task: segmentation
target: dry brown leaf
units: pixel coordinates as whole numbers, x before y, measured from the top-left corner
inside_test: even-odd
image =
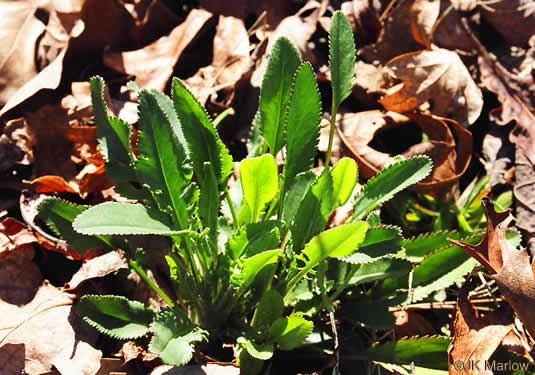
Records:
[[[451,374],[478,375],[483,374],[488,375],[492,375],[492,371],[485,367],[485,361],[489,360],[504,338],[514,328],[514,323],[512,311],[509,306],[506,306],[480,317],[472,304],[468,301],[468,289],[465,283],[459,294],[453,331],[454,337],[449,349],[449,369]],[[459,362],[464,365],[464,369],[459,366]]]
[[[502,106],[493,110],[490,114],[491,120],[500,125],[506,125],[512,121],[516,121],[516,125],[509,135],[511,142],[517,145],[527,156],[531,163],[535,165],[535,135],[532,134],[535,128],[535,120],[533,100],[535,99],[530,88],[533,84],[533,79],[531,76],[525,77],[518,77],[510,73],[500,64],[484,54],[478,58],[478,62],[481,74],[481,80],[487,89],[496,94]]]
[[[11,120],[7,122],[0,137],[0,172],[8,171],[17,164],[30,165],[33,161],[34,156],[33,151],[34,137],[29,128],[26,122],[23,118],[18,118],[20,119]]]
[[[113,251],[92,259],[85,261],[81,268],[76,272],[68,283],[64,287],[66,291],[72,291],[79,287],[81,284],[90,279],[103,277],[120,269],[127,269],[128,265],[126,260],[118,251]]]
[[[401,310],[392,312],[395,318],[395,325],[394,329],[395,337],[402,338],[400,337],[428,336],[436,335],[436,331],[427,319],[426,319],[420,314],[411,310]]]
[[[529,251],[533,254],[535,253],[535,212],[535,167],[527,158],[521,150],[517,149],[515,157],[515,182],[513,190],[516,205],[517,227],[524,232]]]
[[[226,17],[220,16],[216,30],[216,34],[213,41],[213,60],[211,65],[200,69],[194,76],[186,80],[187,84],[195,94],[198,100],[204,104],[210,95],[215,93],[222,89],[233,91],[234,87],[243,74],[247,72],[250,68],[249,45],[249,36],[242,20],[232,17]]]
[[[400,113],[413,111],[426,102],[430,102],[432,113],[438,116],[449,117],[459,122],[465,127],[475,122],[480,115],[483,105],[482,93],[473,80],[469,72],[457,54],[444,49],[435,49],[416,52],[399,56],[387,63],[386,67],[390,69],[394,77],[403,81],[402,85],[391,88],[390,94],[384,97],[380,102],[387,110],[395,111]]]
[[[162,37],[153,43],[141,49],[133,51],[119,53],[115,52],[108,53],[104,55],[104,62],[113,69],[119,72],[130,75],[135,76],[137,84],[142,88],[152,88],[160,90],[164,89],[173,72],[175,66],[179,60],[181,55],[188,46],[212,17],[212,14],[206,11],[197,9],[193,9],[189,14],[186,20],[180,25],[173,29],[171,33],[167,36]]]
[[[488,221],[487,233],[481,243],[476,246],[453,240],[451,241],[482,263],[495,280],[503,296],[513,308],[530,334],[535,337],[535,317],[531,312],[535,307],[535,279],[531,260],[529,255],[525,249],[517,250],[506,238],[506,230],[513,218],[508,211],[500,213],[495,212],[493,204],[487,199],[483,199],[482,201]]]
[[[406,157],[410,157],[419,154],[427,154],[433,161],[433,169],[431,173],[426,179],[411,188],[417,191],[437,195],[447,191],[460,177],[466,170],[470,162],[472,154],[471,150],[472,140],[470,133],[453,120],[432,116],[412,114],[404,115],[398,113],[375,110],[351,114],[343,114],[337,118],[337,132],[344,144],[359,164],[359,174],[368,179],[373,177],[386,166],[394,161],[393,156],[400,154]],[[386,149],[389,153],[380,151],[371,145],[390,140]],[[405,139],[415,140],[413,145],[409,144],[405,145],[397,141],[401,133]],[[423,131],[429,137],[428,141],[420,142]]]
[[[23,374],[24,370],[25,346],[22,342],[21,344],[7,344],[1,347],[0,348],[0,361],[3,365],[3,367],[0,371],[0,375],[6,375]]]
[[[251,83],[253,87],[260,87],[267,65],[273,47],[278,38],[284,36],[291,40],[300,53],[302,60],[309,61],[314,65],[316,59],[308,45],[308,41],[316,31],[319,20],[326,10],[327,1],[320,3],[314,0],[309,0],[296,14],[283,19],[274,31],[268,34],[269,41],[264,54],[257,68],[253,73],[251,77]],[[303,16],[304,12],[309,15]]]
[[[412,33],[415,40],[426,48],[430,47],[432,43],[434,27],[439,15],[441,0],[414,0],[410,7],[411,27]]]
[[[505,1],[500,1],[492,2],[485,7],[481,7],[481,15],[504,39],[509,44],[521,46],[526,46],[529,40],[535,33],[535,3],[531,0],[509,0]]]

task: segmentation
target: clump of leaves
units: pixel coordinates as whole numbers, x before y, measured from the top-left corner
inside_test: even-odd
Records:
[[[354,201],[353,217],[344,225],[324,230],[333,211],[348,201],[357,184],[358,168],[352,159],[343,159],[331,168],[328,164],[318,176],[313,172],[321,115],[321,102],[314,72],[310,63],[303,63],[296,49],[288,39],[280,38],[275,44],[262,86],[259,106],[250,140],[251,155],[240,163],[240,178],[228,189],[233,162],[208,113],[180,79],[173,79],[171,98],[156,90],[139,90],[139,140],[135,151],[131,148],[132,128],[112,115],[103,100],[104,81],[97,76],[90,81],[100,148],[106,160],[107,172],[121,195],[139,203],[106,202],[92,207],[76,206],[51,198],[40,205],[40,213],[49,226],[73,245],[90,238],[109,249],[120,247],[129,251],[129,264],[162,298],[169,306],[161,311],[155,311],[119,296],[84,296],[77,308],[85,320],[101,332],[119,339],[130,339],[152,332],[151,351],[160,355],[164,362],[178,366],[185,365],[191,360],[195,344],[203,340],[233,343],[238,361],[245,373],[258,373],[276,350],[291,350],[305,343],[314,327],[308,313],[300,307],[300,301],[313,301],[316,311],[326,308],[332,310],[333,302],[348,286],[392,276],[386,269],[378,272],[377,263],[392,262],[390,270],[397,275],[409,272],[408,261],[395,258],[404,241],[398,228],[379,225],[374,215],[363,221],[374,208],[428,175],[432,164],[428,157],[420,156],[395,162],[369,181]],[[333,118],[340,104],[349,94],[354,73],[354,43],[349,21],[338,11],[334,16],[330,35],[331,67],[333,74]],[[167,236],[174,246],[166,257],[174,295],[165,293],[144,273],[144,259],[151,256],[152,249],[133,249],[124,236],[147,234]],[[335,282],[328,279],[332,263],[346,266]],[[283,148],[287,152],[281,174],[275,157]]]

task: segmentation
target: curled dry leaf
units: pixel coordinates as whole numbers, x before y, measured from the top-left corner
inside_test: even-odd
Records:
[[[183,23],[174,28],[168,36],[164,36],[153,43],[139,50],[124,52],[111,52],[104,55],[104,62],[111,68],[119,72],[136,77],[136,81],[140,88],[153,88],[162,91],[173,73],[174,68],[184,51],[196,37],[206,24],[208,20],[212,18],[212,14],[204,10],[193,9]]]
[[[448,190],[460,177],[465,171],[470,163],[472,151],[472,140],[470,132],[465,129],[453,120],[432,116],[412,114],[405,115],[393,112],[386,112],[376,110],[350,114],[343,114],[337,121],[337,131],[342,141],[359,164],[359,174],[370,179],[386,166],[392,162],[395,155],[377,150],[373,147],[385,147],[389,152],[393,150],[407,158],[419,154],[425,154],[433,159],[433,170],[427,178],[412,188],[417,191],[436,195]],[[412,139],[415,144],[401,145],[399,141],[401,134]],[[423,133],[427,134],[428,140],[421,142]],[[381,146],[381,142],[390,142],[385,144]]]
[[[497,213],[491,201],[485,198],[482,201],[488,221],[487,232],[481,243],[476,246],[453,240],[449,240],[460,247],[483,264],[489,273],[491,273],[502,294],[512,307],[530,334],[535,338],[535,316],[531,313],[535,307],[535,278],[531,260],[529,255],[525,249],[516,249],[506,238],[506,230],[513,218],[509,211]]]
[[[321,4],[314,0],[309,0],[295,15],[284,18],[273,32],[269,33],[269,40],[264,54],[258,67],[253,73],[251,79],[252,86],[256,87],[260,87],[268,62],[272,49],[275,43],[280,37],[284,36],[291,40],[298,50],[303,60],[310,61],[314,66],[315,62],[315,57],[308,45],[308,42],[316,31],[319,18],[323,15],[326,10],[327,2],[323,1]],[[309,15],[304,16],[305,13]]]
[[[390,89],[390,94],[384,97],[380,102],[387,110],[403,113],[413,111],[426,102],[431,104],[430,112],[436,115],[453,118],[465,127],[475,122],[480,115],[483,105],[482,93],[473,80],[469,72],[457,54],[444,49],[435,49],[409,53],[395,58],[387,63],[386,67],[390,69],[394,78],[404,81],[403,83]]]
[[[432,43],[434,27],[439,15],[441,0],[414,0],[410,6],[411,28],[414,39],[426,48],[430,47]]]
[[[222,89],[232,90],[237,82],[244,73],[248,71],[250,67],[249,46],[249,36],[242,20],[232,17],[226,17],[220,16],[213,43],[213,60],[211,65],[200,69],[194,76],[186,80],[187,83],[201,103],[205,103],[210,95]]]
[[[64,287],[66,291],[72,291],[78,288],[81,284],[90,279],[103,277],[120,269],[127,269],[128,265],[126,260],[118,251],[113,251],[92,259],[85,261],[81,268],[76,272],[68,283]]]
[[[506,125],[512,121],[516,121],[516,125],[511,132],[509,136],[510,141],[518,146],[528,158],[531,163],[535,165],[535,127],[535,119],[533,102],[535,98],[531,89],[534,83],[531,75],[522,77],[516,76],[509,72],[499,63],[488,56],[485,49],[482,54],[478,59],[479,68],[481,73],[481,81],[488,90],[496,94],[502,106],[491,111],[490,118],[499,125]]]
[[[34,137],[29,128],[26,121],[22,118],[18,118],[7,122],[0,137],[0,172],[6,172],[17,164],[28,165],[32,163],[34,156],[33,151]]]
[[[468,375],[491,375],[494,373],[485,367],[485,361],[489,360],[502,341],[512,330],[514,326],[514,321],[511,308],[507,305],[482,317],[479,316],[477,311],[468,299],[468,289],[465,283],[459,294],[453,331],[454,338],[449,349],[449,367],[450,373],[460,373]],[[473,366],[467,366],[459,371],[458,365],[459,361],[464,364],[476,364]]]

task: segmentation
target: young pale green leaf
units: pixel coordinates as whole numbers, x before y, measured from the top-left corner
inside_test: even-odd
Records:
[[[281,223],[278,221],[266,221],[262,222],[249,224],[242,227],[230,238],[227,244],[227,247],[232,259],[237,259],[243,256],[250,257],[264,251],[276,249],[280,243],[280,229]]]
[[[313,330],[313,323],[297,315],[292,315],[288,317],[277,319],[272,325],[269,332],[270,336],[277,344],[279,349],[284,350],[291,350],[304,343]]]
[[[261,270],[268,265],[276,263],[278,259],[282,254],[282,250],[270,250],[258,254],[247,259],[244,262],[240,272],[233,276],[234,281],[240,285],[239,291],[236,293],[238,296],[245,292],[246,290]]]
[[[115,181],[130,179],[134,179],[135,177],[129,165],[134,159],[130,143],[132,129],[128,124],[112,116],[106,105],[104,98],[104,81],[100,76],[91,77],[91,96],[98,136],[99,147],[102,154],[107,162],[106,168],[109,176]]]
[[[226,186],[226,182],[233,169],[233,162],[228,150],[221,140],[211,120],[204,107],[194,96],[181,80],[174,78],[172,88],[172,96],[176,112],[182,126],[182,131],[188,145],[189,153],[196,175],[199,176],[204,173],[204,162],[211,162],[217,180],[221,189]]]
[[[445,337],[424,337],[422,338],[400,339],[382,344],[378,344],[373,346],[363,353],[368,359],[373,360],[411,363],[412,362],[420,366],[436,369],[448,369],[448,348],[452,339]]]
[[[243,160],[240,165],[240,175],[244,198],[251,209],[252,221],[256,222],[266,206],[269,203],[276,198],[279,188],[278,165],[274,158],[271,154],[266,154],[256,158]]]
[[[272,154],[275,155],[281,150],[285,143],[284,135],[284,123],[286,116],[288,104],[291,96],[291,89],[294,76],[301,63],[301,59],[297,50],[290,40],[285,37],[281,37],[276,42],[271,52],[271,56],[263,80],[260,93],[259,108],[253,124],[253,128],[251,142],[258,142],[258,137],[262,135]]]
[[[264,361],[270,359],[273,355],[274,350],[274,346],[272,343],[258,344],[254,340],[248,339],[244,337],[239,337],[237,340],[238,343],[244,345],[248,353],[254,358],[259,359]]]
[[[131,301],[124,297],[107,295],[108,296],[87,295],[82,297],[76,307],[77,311],[87,323],[95,328],[100,332],[117,339],[132,339],[140,337],[147,333],[155,314],[151,309],[145,307],[141,302],[135,301]]]
[[[297,174],[308,170],[312,168],[319,138],[319,134],[321,117],[321,99],[312,66],[308,63],[304,63],[299,69],[296,74],[291,98],[286,119],[287,145],[287,151],[286,162],[284,172],[284,182],[285,190],[292,186]]]
[[[301,250],[307,241],[324,229],[332,212],[335,207],[335,201],[333,195],[333,181],[329,170],[326,168],[322,174],[310,188],[302,200],[293,220],[290,225],[291,232],[295,250]]]
[[[392,226],[384,226],[376,228],[371,228],[367,231],[366,236],[358,251],[347,257],[341,258],[342,261],[354,264],[371,263],[385,257],[391,257],[401,250],[402,242],[403,238],[402,237],[400,228]]]
[[[97,237],[82,235],[74,231],[72,224],[77,215],[89,208],[86,206],[82,206],[67,202],[57,198],[47,198],[38,206],[39,215],[44,222],[53,232],[64,240],[72,247],[84,255],[86,250],[94,248],[98,248],[106,250],[112,250],[113,246],[111,245],[112,239],[110,236],[105,236]]]
[[[420,181],[426,177],[431,171],[432,167],[432,162],[430,158],[426,156],[417,156],[412,158],[393,163],[384,169],[367,183],[357,196],[354,203],[353,216],[352,220],[353,222],[361,219],[378,205],[390,200],[394,195],[407,187]]]
[[[209,230],[209,234],[214,244],[217,237],[217,220],[220,207],[220,198],[218,190],[218,184],[213,166],[210,162],[205,162],[203,166],[203,170],[202,174],[198,176],[200,189],[199,204],[199,215],[203,224],[203,226]]]
[[[89,235],[141,235],[148,234],[171,235],[185,235],[191,233],[186,230],[181,231],[174,228],[171,223],[168,216],[158,210],[139,204],[131,204],[115,202],[107,202],[89,208],[76,217],[73,223],[74,230],[79,233]]]
[[[284,311],[284,302],[282,297],[280,293],[273,289],[269,289],[262,297],[257,305],[253,321],[254,321],[254,327],[270,326],[275,320],[280,318]]]
[[[356,50],[351,26],[345,15],[340,11],[336,11],[332,18],[331,28],[329,34],[329,64],[331,72],[331,80],[333,92],[333,112],[337,112],[339,105],[351,94],[353,85],[353,79],[355,71],[355,54]]]
[[[341,158],[331,170],[331,173],[333,181],[333,187],[334,189],[333,194],[337,207],[344,205],[349,200],[358,181],[358,168],[356,163],[353,159],[347,158]]]
[[[167,310],[157,315],[150,327],[151,330],[154,334],[149,346],[150,351],[160,356],[163,362],[176,366],[184,366],[192,359],[194,350],[194,344],[205,339],[206,332],[198,327],[188,324],[184,325],[176,314],[173,311]]]
[[[352,223],[354,224],[343,225],[323,232],[313,238],[304,248],[303,253],[306,257],[306,261],[305,266],[288,282],[286,294],[289,294],[307,273],[325,259],[331,257],[331,258],[349,256],[356,250],[364,240],[366,232],[368,228],[368,224],[364,222]]]
[[[139,156],[134,168],[139,180],[148,186],[161,210],[170,214],[182,229],[188,229],[189,223],[188,203],[180,195],[190,183],[192,178],[192,171],[186,161],[186,151],[183,144],[179,141],[178,132],[180,125],[171,101],[168,97],[154,90],[141,90],[139,96],[140,126],[138,148]]]

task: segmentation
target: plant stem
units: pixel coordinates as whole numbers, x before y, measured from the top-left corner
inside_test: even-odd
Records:
[[[171,299],[163,290],[156,285],[152,279],[150,279],[143,269],[133,260],[129,258],[129,265],[157,294],[172,308],[176,307],[174,303]]]
[[[333,146],[334,134],[336,126],[336,120],[337,108],[335,108],[334,98],[332,104],[331,124],[329,125],[331,126],[330,131],[328,148],[325,166],[327,168],[329,168],[330,164],[332,148]]]
[[[228,187],[225,187],[224,196],[225,194],[225,199],[227,202],[229,206],[231,213],[233,221],[233,227],[236,228],[238,224],[238,217],[236,212],[235,207],[232,201],[229,191]]]
[[[222,121],[230,114],[234,114],[235,112],[233,108],[231,107],[229,108],[228,108],[218,115],[213,121],[213,126],[217,128]]]

